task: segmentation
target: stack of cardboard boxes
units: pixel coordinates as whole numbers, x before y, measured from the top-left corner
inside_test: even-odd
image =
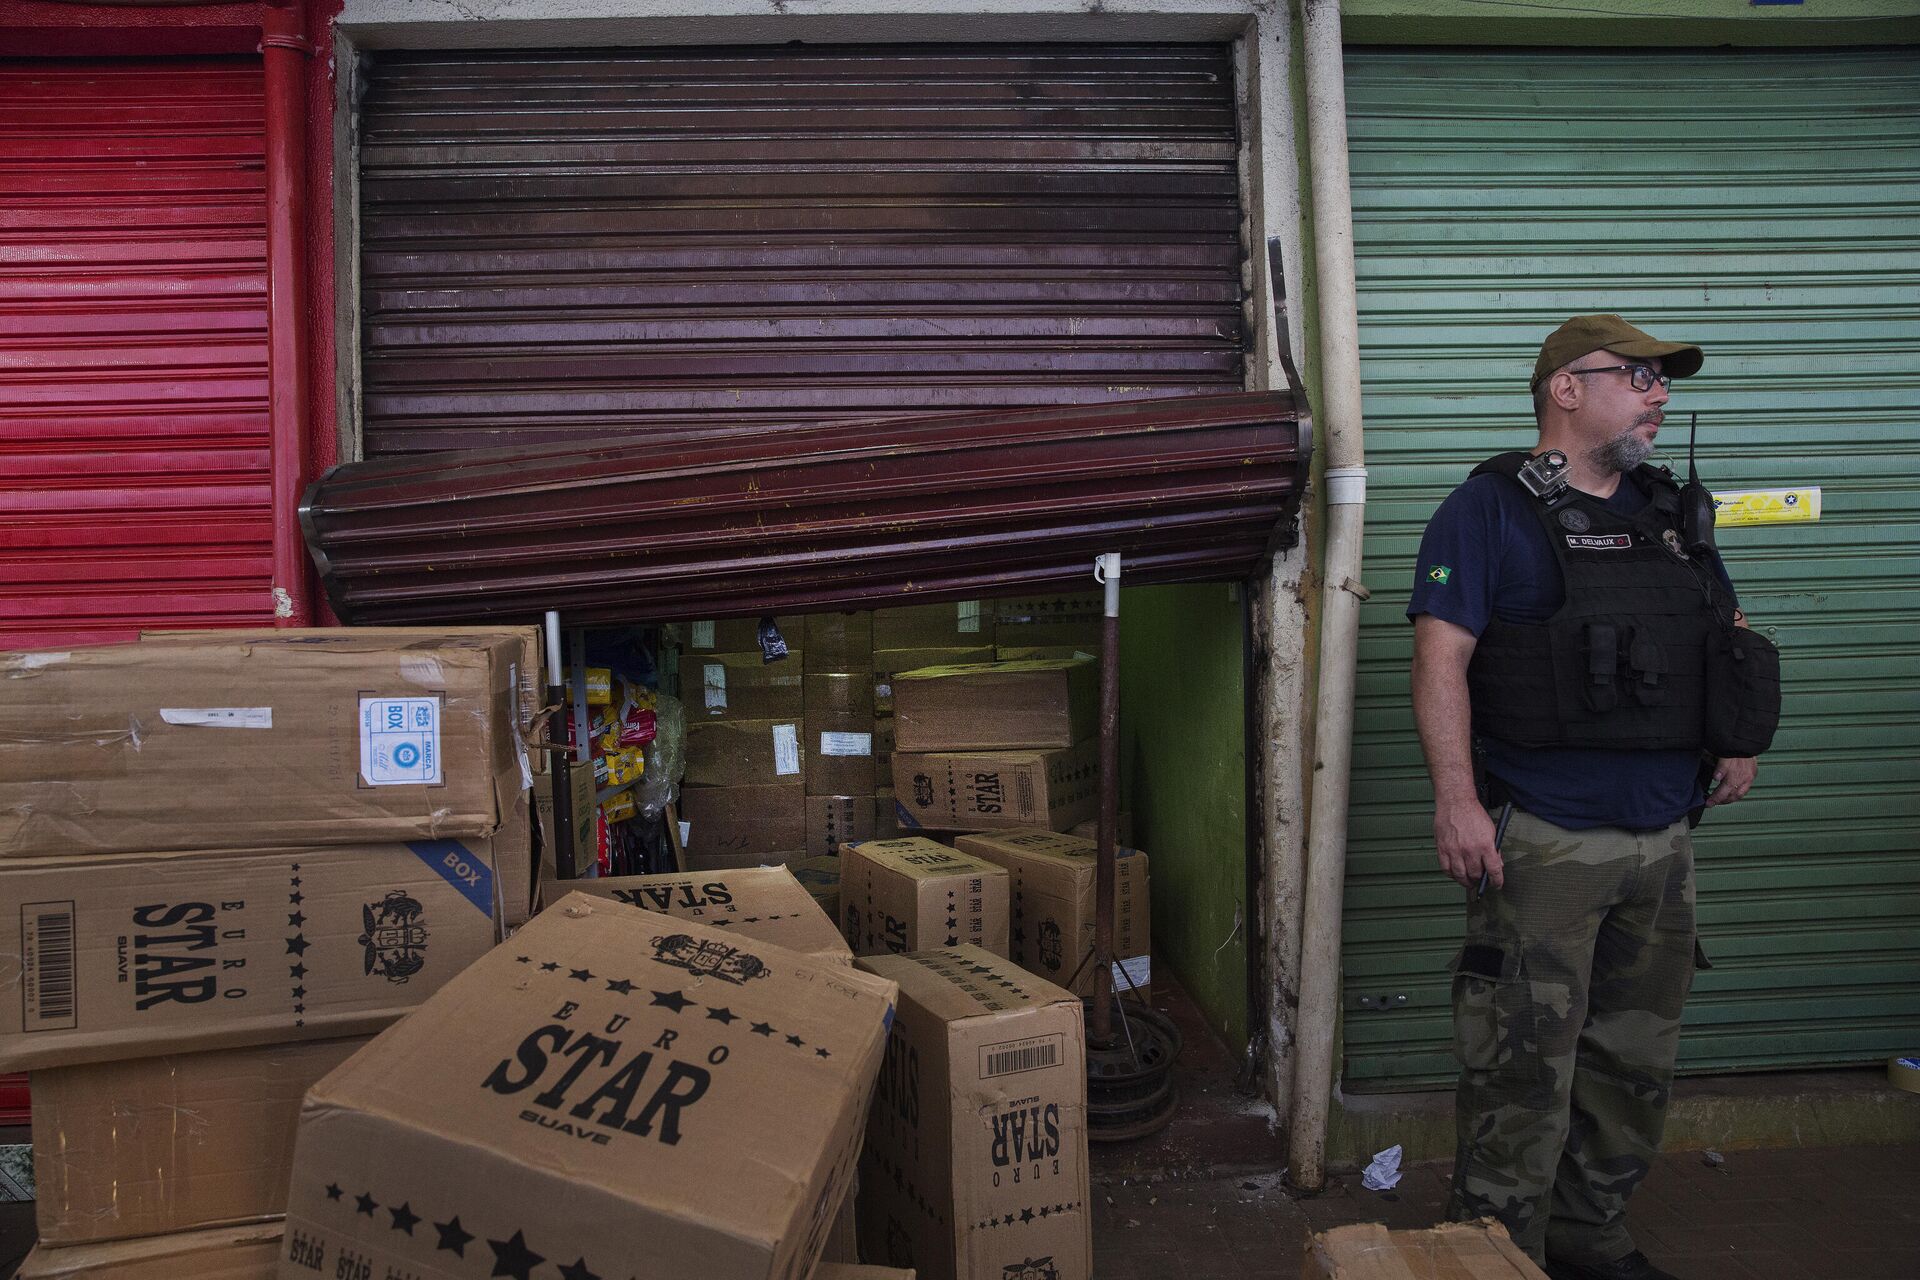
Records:
[[[686,850],[690,866],[713,869],[785,862],[804,856],[806,838],[804,805],[807,746],[804,738],[803,625],[799,616],[776,619],[783,649],[771,653],[762,645],[757,621],[736,619],[691,623],[678,670],[687,731],[686,764],[679,816],[686,825]]]
[[[0,880],[12,909],[0,923],[0,1070],[31,1070],[40,1245],[21,1275],[267,1275],[285,1197],[295,1113],[306,1088],[492,948],[509,920],[526,918],[532,882],[525,734],[535,708],[538,638],[532,630],[382,631],[157,637],[135,645],[0,656]]]
[[[873,681],[873,615],[868,613],[809,614],[806,621],[805,734],[809,755],[806,770],[806,850],[809,857],[833,856],[843,842],[873,838],[875,830],[875,762],[876,722]]]

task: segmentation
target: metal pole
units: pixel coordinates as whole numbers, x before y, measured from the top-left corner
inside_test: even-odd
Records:
[[[1109,552],[1096,559],[1094,577],[1105,587],[1100,683],[1100,804],[1097,832],[1096,922],[1093,1026],[1089,1038],[1098,1045],[1111,1043],[1114,994],[1112,975],[1116,884],[1115,855],[1118,809],[1119,645],[1119,597],[1121,554]]]
[[[304,627],[312,622],[312,594],[298,516],[309,430],[308,385],[309,322],[305,275],[306,64],[313,51],[306,37],[304,0],[277,0],[262,11],[262,43],[266,114],[265,181],[267,209],[269,490],[272,521],[271,593],[276,626]]]
[[[571,775],[571,756],[561,736],[562,718],[568,700],[561,664],[561,636],[560,617],[557,611],[546,611],[545,618],[547,657],[547,703],[556,709],[549,726],[549,760],[553,791],[554,831],[549,834],[553,842],[556,878],[563,881],[577,878]]]

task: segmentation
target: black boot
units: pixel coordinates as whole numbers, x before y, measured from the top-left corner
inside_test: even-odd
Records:
[[[1635,1250],[1619,1259],[1606,1263],[1580,1263],[1547,1259],[1544,1269],[1550,1280],[1680,1280],[1673,1274],[1653,1265],[1641,1251]]]

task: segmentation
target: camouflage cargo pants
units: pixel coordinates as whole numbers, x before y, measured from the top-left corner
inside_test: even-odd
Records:
[[[1569,831],[1516,809],[1504,840],[1505,886],[1469,903],[1466,943],[1453,964],[1454,1051],[1462,1066],[1456,1101],[1458,1144],[1449,1218],[1496,1217],[1531,1256],[1608,1263],[1634,1248],[1623,1221],[1627,1199],[1648,1171],[1664,1126],[1684,1001],[1691,987],[1695,955],[1693,853],[1686,824],[1644,833],[1615,828]]]

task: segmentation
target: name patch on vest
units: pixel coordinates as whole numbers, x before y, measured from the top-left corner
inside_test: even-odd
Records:
[[[1566,543],[1570,549],[1581,550],[1624,550],[1631,549],[1633,545],[1633,535],[1624,533],[1612,535],[1566,535]]]

